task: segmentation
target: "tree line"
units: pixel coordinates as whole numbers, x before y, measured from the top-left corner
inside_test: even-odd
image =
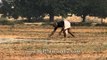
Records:
[[[18,16],[25,17],[30,21],[32,17],[33,18],[42,18],[47,15],[49,15],[50,19],[49,19],[51,22],[54,21],[54,16],[58,16],[67,17],[69,13],[70,14],[72,14],[70,15],[74,14],[78,16],[81,16],[83,18],[82,22],[86,22],[85,21],[87,15],[92,16],[96,16],[101,18],[105,18],[107,15],[107,0],[2,0],[2,4],[0,4],[1,5],[3,5],[0,8],[0,13],[5,15],[2,16],[12,16],[14,18],[18,18]]]

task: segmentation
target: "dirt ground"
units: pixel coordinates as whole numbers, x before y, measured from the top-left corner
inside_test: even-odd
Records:
[[[44,26],[26,25],[16,25],[13,27],[5,25],[0,25],[0,60],[107,60],[107,27],[91,26],[73,26],[71,30],[76,37],[71,37],[73,36],[68,35],[67,38],[64,38],[62,33],[61,37],[60,35],[59,37],[58,33],[60,29],[57,30],[57,34],[56,32],[52,37],[48,37],[48,36],[51,32],[52,31],[52,27],[50,26]]]

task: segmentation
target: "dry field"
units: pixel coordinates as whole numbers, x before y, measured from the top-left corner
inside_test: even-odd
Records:
[[[11,29],[11,26],[4,25],[3,27],[1,24],[0,29],[0,60],[107,60],[107,27],[93,27],[79,26],[77,27],[73,26],[71,30],[76,37],[71,37],[73,36],[68,35],[68,38],[64,38],[63,35],[63,33],[60,37],[57,32],[56,34],[55,32],[54,36],[53,36],[49,38],[48,36],[52,30],[52,27],[50,26],[44,26],[26,25],[15,25],[14,28]],[[57,31],[58,33],[60,29],[58,29]]]

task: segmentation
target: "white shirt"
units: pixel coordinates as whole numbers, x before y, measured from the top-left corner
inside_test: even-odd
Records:
[[[64,29],[70,28],[71,26],[70,22],[68,20],[64,20]]]

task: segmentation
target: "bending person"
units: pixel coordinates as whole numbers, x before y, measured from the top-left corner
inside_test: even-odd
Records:
[[[54,29],[50,35],[48,36],[50,37],[54,34],[57,29],[58,28],[62,28],[60,32],[59,33],[60,36],[61,32],[63,32],[65,38],[68,33],[72,35],[74,37],[75,37],[70,31],[71,27],[71,23],[67,20],[63,20],[61,21],[55,22],[52,24],[54,28]]]

